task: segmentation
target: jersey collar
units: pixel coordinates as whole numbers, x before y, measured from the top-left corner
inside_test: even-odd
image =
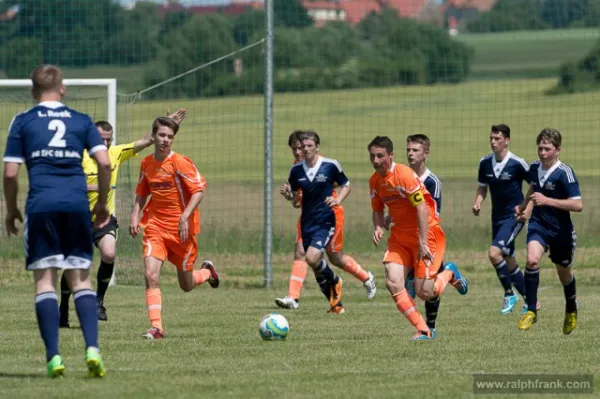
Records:
[[[423,174],[424,175],[419,176],[419,180],[423,183],[424,183],[426,179],[430,176],[431,173],[429,169],[427,167],[425,171]]]
[[[551,175],[562,163],[559,159],[550,169],[546,170],[544,170],[541,163],[538,169],[538,179],[540,186],[541,187],[542,187]]]
[[[57,101],[45,101],[38,103],[38,106],[42,106],[47,108],[54,109],[60,108],[66,106],[62,103]]]
[[[316,163],[315,166],[309,168],[305,161],[302,165],[304,170],[304,171],[308,179],[312,182],[318,171],[323,161],[323,157],[319,155]]]
[[[497,162],[495,155],[496,154],[492,154],[492,164],[493,172],[496,178],[498,178],[511,157],[513,155],[512,154],[509,150],[506,155],[502,161],[501,162]]]

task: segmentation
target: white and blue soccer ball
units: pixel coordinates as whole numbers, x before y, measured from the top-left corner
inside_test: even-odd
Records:
[[[282,315],[278,313],[272,313],[263,317],[259,325],[259,331],[260,335],[263,340],[285,340],[288,334],[289,330],[289,324],[286,318]]]

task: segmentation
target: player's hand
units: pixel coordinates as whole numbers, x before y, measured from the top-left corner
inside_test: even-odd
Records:
[[[179,222],[179,234],[180,242],[183,243],[188,238],[189,230],[189,220],[182,215]]]
[[[139,227],[139,223],[137,215],[132,215],[130,220],[129,233],[134,239],[140,232]]]
[[[389,214],[384,217],[384,227],[387,231],[388,230],[393,226],[393,223],[391,215],[390,216]]]
[[[289,183],[287,182],[285,182],[280,188],[279,192],[286,200],[291,201],[293,198],[293,194],[291,191],[291,187]]]
[[[377,227],[374,229],[373,236],[373,242],[375,246],[378,246],[380,242],[384,235],[384,233],[383,228],[379,227]]]
[[[167,110],[167,117],[171,119],[180,125],[182,123],[186,116],[186,109],[182,108],[175,111],[177,112],[171,113],[170,109]]]
[[[525,212],[525,209],[522,208],[521,205],[517,205],[516,207],[515,205],[515,216],[518,222],[525,222],[528,218]]]
[[[13,212],[7,212],[5,218],[5,224],[6,230],[9,236],[12,235],[17,235],[18,231],[16,227],[15,221],[18,220],[22,223],[23,223],[23,217],[21,212],[18,208]]]
[[[545,206],[550,204],[549,198],[540,193],[536,192],[537,193],[533,193],[529,198],[533,202],[535,206]]]
[[[110,218],[110,212],[106,204],[97,203],[92,212],[95,217],[94,228],[102,228],[106,226],[109,222]]]
[[[472,211],[475,216],[479,216],[481,208],[481,204],[477,203],[475,203],[472,208]]]
[[[421,244],[420,242],[419,247],[419,255],[420,259],[428,265],[428,266],[432,264],[434,260],[434,257],[428,245],[426,244]]]
[[[340,202],[338,198],[335,198],[332,196],[328,197],[324,201],[328,206],[333,207],[340,205]]]

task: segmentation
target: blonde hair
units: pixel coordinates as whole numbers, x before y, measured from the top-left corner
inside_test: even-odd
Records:
[[[39,99],[42,94],[46,92],[53,91],[59,92],[63,84],[63,73],[57,66],[45,64],[38,67],[31,73],[31,79],[33,84],[32,91],[33,98]]]

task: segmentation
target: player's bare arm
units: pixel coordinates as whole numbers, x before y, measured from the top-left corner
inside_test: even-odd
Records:
[[[581,212],[583,209],[583,204],[581,198],[573,199],[559,199],[551,198],[547,197],[540,193],[534,193],[529,196],[531,202],[536,206],[548,206],[556,208],[562,210],[572,212]]]
[[[531,208],[534,206],[532,204],[530,207],[531,196],[534,192],[533,186],[531,184],[524,198],[523,202],[515,207],[515,212],[517,219],[523,219],[525,214],[526,209]]]
[[[485,199],[487,195],[487,186],[479,186],[477,189],[474,204],[472,208],[472,211],[475,216],[479,216],[481,208],[481,205]]]
[[[147,200],[147,196],[141,196],[137,195],[135,199],[134,205],[130,220],[129,234],[134,238],[140,233],[139,227],[139,214],[146,204]]]
[[[325,203],[331,207],[337,206],[341,204],[350,193],[351,191],[351,187],[349,181],[347,185],[346,183],[341,189],[336,199],[332,196],[328,197],[325,199]]]
[[[15,235],[19,232],[17,228],[14,221],[19,220],[22,224],[23,220],[23,216],[17,205],[18,185],[18,175],[20,167],[20,163],[12,162],[5,162],[3,183],[6,206],[5,225],[6,230],[9,236],[12,234]]]
[[[429,211],[426,203],[423,201],[416,205],[417,215],[418,231],[419,247],[419,254],[420,258],[427,262],[433,262],[434,258],[428,245],[429,214]]]
[[[372,219],[374,228],[373,235],[373,242],[376,247],[379,243],[384,235],[384,211],[373,211],[372,215]]]
[[[180,218],[179,225],[179,237],[181,242],[187,240],[189,232],[189,217],[199,205],[203,198],[204,194],[202,191],[193,194],[190,199],[189,203],[183,212]]]
[[[110,161],[107,150],[97,150],[92,156],[96,162],[98,167],[98,200],[92,212],[96,216],[94,224],[95,228],[101,228],[108,224],[110,217],[110,212],[107,205],[108,192],[110,191],[110,185],[111,173],[112,173]]]
[[[139,139],[134,142],[134,153],[138,153],[150,146],[154,143],[154,138],[151,132],[147,132],[143,137]],[[182,123],[186,116],[186,109],[182,108],[174,112],[175,113],[170,113],[170,110],[167,111],[168,115],[166,116],[170,119],[174,121],[179,125]]]
[[[294,196],[291,190],[290,184],[288,182],[284,182],[280,188],[279,192],[286,200],[291,201],[293,200]]]

